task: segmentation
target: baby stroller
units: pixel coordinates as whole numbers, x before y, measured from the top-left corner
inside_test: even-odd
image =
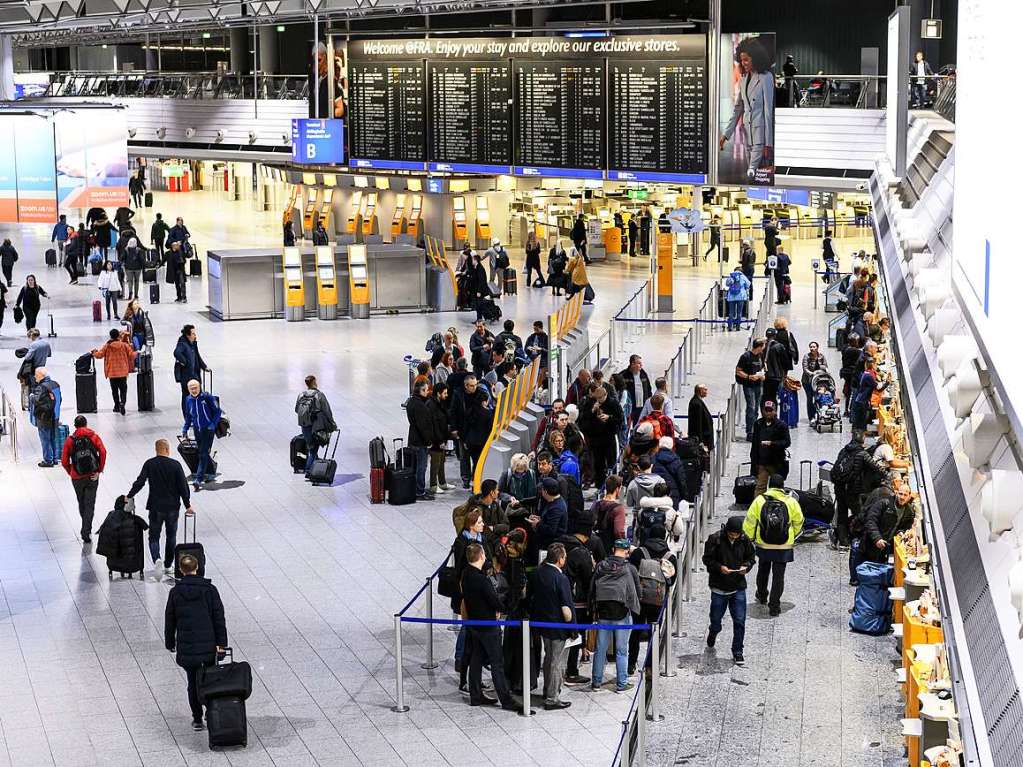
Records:
[[[819,433],[823,433],[826,427],[828,432],[833,432],[837,423],[839,432],[843,431],[842,409],[837,403],[837,388],[833,377],[825,370],[820,370],[813,374],[811,381],[811,387],[817,412],[816,418],[811,422],[811,426]]]

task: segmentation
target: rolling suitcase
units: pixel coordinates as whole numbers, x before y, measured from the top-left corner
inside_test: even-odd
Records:
[[[199,456],[197,443],[193,440],[179,435],[178,451],[189,470],[190,474],[194,475],[197,469],[198,465]],[[215,453],[211,453],[208,462],[207,470],[213,474],[217,474],[217,464],[214,458]]]
[[[149,352],[138,356],[138,369],[136,381],[137,387],[137,403],[139,412],[149,412],[155,409],[154,378],[152,367],[152,356]]]
[[[252,694],[252,675],[250,663],[244,661],[234,662],[232,649],[225,646],[223,655],[216,664],[200,667],[197,673],[197,692],[200,703],[207,704],[214,699],[222,697],[236,697],[246,701]]]
[[[503,289],[505,294],[510,295],[517,295],[517,273],[515,269],[511,267],[506,267],[504,270],[504,278]]]
[[[202,261],[196,257],[189,260],[189,276],[194,277],[202,275]]]
[[[154,282],[149,284],[149,300],[151,304],[156,304],[160,303],[160,286],[158,282]]]
[[[97,394],[96,372],[93,370],[88,373],[77,373],[75,378],[76,386],[76,409],[78,413],[96,413],[98,409]]]
[[[308,448],[305,440],[302,435],[298,435],[292,438],[289,448],[289,459],[291,467],[296,474],[304,473],[308,455]]]
[[[414,463],[414,452],[411,448],[397,447],[404,442],[400,438],[394,440],[395,452],[395,460],[394,464],[389,464],[385,472],[385,484],[387,492],[387,501],[392,505],[406,505],[416,502],[416,493]]]
[[[335,458],[340,439],[340,431],[337,431],[335,439],[334,446],[332,450],[330,458],[319,458],[314,461],[308,473],[308,478],[314,486],[321,485],[332,485],[335,478],[337,467]]]
[[[152,192],[146,192],[144,196],[144,207],[149,208],[153,207],[153,196]]]
[[[63,448],[70,436],[70,430],[67,425],[61,424],[54,431],[54,446],[55,452],[58,457],[62,455]]]
[[[370,468],[370,497],[371,503],[383,503],[386,497],[385,480],[385,468]]]
[[[733,494],[736,505],[743,507],[749,506],[754,499],[756,486],[756,476],[750,474],[744,475],[740,474],[735,477],[733,490]],[[749,466],[752,471],[752,464],[748,462],[744,463],[740,463],[738,468],[740,472],[743,465]]]
[[[205,556],[203,544],[196,542],[196,521],[194,513],[190,514],[186,511],[183,522],[183,540],[174,547],[174,576],[176,580],[183,577],[180,567],[180,561],[183,556],[188,555],[195,557],[198,563],[197,576],[204,577],[205,571]],[[192,529],[193,533],[191,542],[187,541],[188,518],[192,518]]]
[[[143,282],[149,284],[157,282],[157,267],[145,267],[143,270]]]
[[[683,497],[688,502],[692,503],[700,492],[702,488],[703,476],[703,464],[701,458],[688,458],[682,459],[682,463],[686,481],[686,487]]]
[[[47,249],[45,252],[45,260],[46,266],[51,268],[56,267],[58,262],[56,250],[52,249]]]
[[[211,749],[223,747],[247,746],[247,720],[244,700],[236,696],[214,698],[208,702],[206,715],[209,747]]]
[[[103,307],[102,302],[98,300],[94,300],[92,304],[92,322],[102,322],[103,318],[102,314],[103,312]]]
[[[478,310],[483,318],[487,322],[493,322],[501,319],[502,313],[500,308],[490,298],[483,298],[479,300]]]
[[[803,459],[800,463],[800,485],[798,490],[789,490],[796,495],[805,518],[827,525],[831,525],[835,514],[835,502],[826,486],[822,482],[818,482],[816,489],[813,489],[813,461]]]

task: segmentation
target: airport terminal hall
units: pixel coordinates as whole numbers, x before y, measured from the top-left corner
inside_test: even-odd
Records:
[[[1010,94],[1023,2],[982,0],[0,0],[0,767],[1023,767],[1023,365],[1012,329],[1023,327],[1023,262],[1008,240],[1017,215],[1005,175],[1020,164],[1002,151],[1019,111]]]

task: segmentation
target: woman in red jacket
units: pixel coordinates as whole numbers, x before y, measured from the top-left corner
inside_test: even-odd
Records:
[[[129,341],[129,334],[115,329],[110,329],[110,339],[101,349],[92,351],[93,358],[104,359],[104,375],[109,380],[114,403],[113,411],[125,415],[125,406],[127,391],[127,377],[134,369],[134,361],[137,353]]]

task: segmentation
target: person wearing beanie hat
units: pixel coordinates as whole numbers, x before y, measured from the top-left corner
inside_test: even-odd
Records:
[[[534,529],[538,548],[543,550],[568,532],[568,512],[566,502],[561,496],[561,489],[559,481],[552,477],[546,477],[540,483],[540,497],[538,505],[537,514],[529,516],[529,520]]]
[[[603,676],[607,649],[614,634],[616,667],[615,688],[617,692],[626,692],[634,686],[629,682],[627,669],[630,637],[633,615],[641,612],[639,597],[641,587],[638,571],[629,561],[630,543],[625,539],[618,539],[613,542],[611,554],[598,564],[594,571],[588,599],[591,613],[599,624],[622,626],[618,629],[598,629],[595,650],[592,656],[592,676],[590,690],[595,693],[602,690]]]
[[[743,531],[744,516],[731,516],[720,529],[708,536],[703,553],[703,562],[707,570],[711,599],[708,634],[706,641],[708,648],[713,648],[722,627],[722,619],[727,609],[732,618],[733,634],[731,649],[735,665],[744,665],[744,641],[746,610],[746,575],[755,563],[755,549],[753,543]]]

